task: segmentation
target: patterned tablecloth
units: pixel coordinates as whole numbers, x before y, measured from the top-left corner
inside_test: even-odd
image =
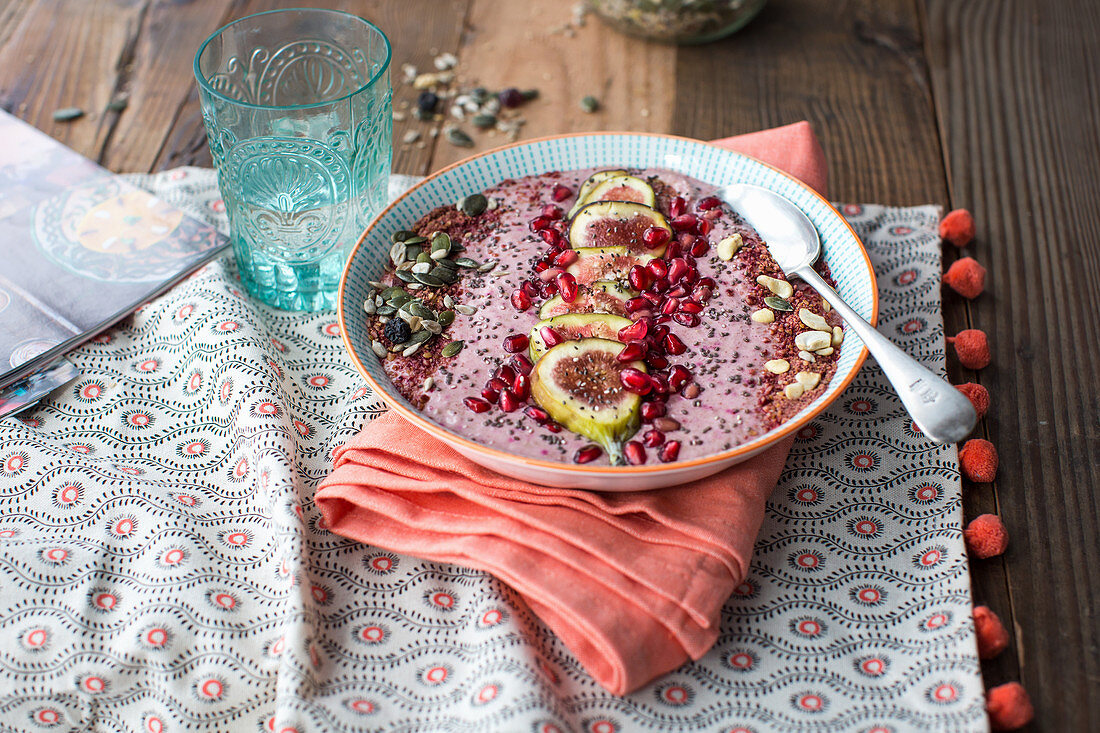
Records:
[[[985,730],[982,688],[972,629],[955,447],[928,448],[872,361],[830,410],[801,431],[771,501],[749,576],[726,605],[720,639],[710,654],[624,699],[599,689],[508,588],[485,573],[422,561],[346,541],[321,527],[311,498],[335,448],[384,409],[346,358],[333,312],[310,315],[272,310],[249,300],[224,257],[73,355],[85,376],[30,414],[0,421],[0,730],[161,731],[672,731],[824,731]],[[937,370],[944,364],[936,209],[845,205],[840,208],[864,239],[880,279],[883,331]],[[224,211],[210,170],[183,169],[134,180],[224,228]]]

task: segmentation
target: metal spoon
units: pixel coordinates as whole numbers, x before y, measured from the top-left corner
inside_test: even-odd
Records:
[[[714,193],[740,213],[761,236],[779,265],[788,277],[797,276],[821,294],[861,338],[893,386],[916,424],[926,436],[936,443],[958,443],[971,432],[977,420],[976,412],[967,398],[954,387],[925,367],[881,334],[850,307],[811,266],[821,254],[821,245],[817,230],[803,212],[788,199],[761,187],[747,184],[733,184]]]

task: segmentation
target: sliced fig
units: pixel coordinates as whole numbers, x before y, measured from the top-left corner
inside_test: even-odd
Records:
[[[625,247],[593,247],[574,249],[579,257],[565,270],[574,276],[579,285],[591,285],[597,281],[616,280],[625,280],[631,267],[637,264],[645,265],[655,256],[647,253],[632,253]]]
[[[551,347],[563,341],[596,338],[618,341],[618,333],[620,329],[630,326],[634,323],[631,319],[616,315],[597,313],[567,313],[539,321],[532,329],[529,336],[529,348],[532,361],[536,361]],[[552,343],[547,342],[545,329],[552,329]]]
[[[636,295],[635,291],[623,287],[615,281],[596,281],[587,286],[582,286],[576,299],[572,302],[567,302],[559,296],[555,296],[544,302],[539,311],[540,318],[545,319],[568,313],[607,313],[622,316],[628,315],[625,302]]]
[[[654,190],[645,180],[632,176],[624,175],[605,179],[592,188],[583,201],[585,205],[601,201],[618,201],[639,203],[652,208],[656,205],[656,198]]]
[[[624,388],[620,375],[626,367],[645,372],[644,361],[619,362],[616,357],[624,346],[617,342],[599,338],[586,338],[561,343],[547,351],[537,363],[531,374],[531,397],[556,422],[602,446],[614,465],[623,465],[622,444],[636,432],[640,425],[641,396]]]
[[[583,206],[569,222],[569,240],[573,248],[621,246],[632,252],[645,252],[655,256],[662,256],[671,237],[672,229],[664,214],[640,203],[615,201],[599,201]],[[669,236],[659,238],[660,244],[654,247],[647,244],[646,233],[649,229],[664,230]]]
[[[579,188],[576,202],[567,215],[570,217],[586,203],[587,196],[592,190],[596,186],[607,179],[627,175],[627,171],[619,169],[611,169],[609,170],[597,171],[584,181]]]

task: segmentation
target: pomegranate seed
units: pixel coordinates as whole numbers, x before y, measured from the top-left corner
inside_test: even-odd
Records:
[[[662,339],[670,333],[670,328],[666,325],[661,324],[654,328],[654,336],[658,339]]]
[[[633,317],[638,318],[648,318],[653,316],[652,310],[646,309],[638,311],[632,314]]]
[[[681,215],[674,217],[670,223],[673,229],[677,231],[689,231],[695,228],[697,224],[697,217],[692,214],[681,214]]]
[[[713,278],[709,277],[705,277],[700,279],[697,284],[698,286],[713,289],[717,287],[717,283]]]
[[[698,315],[691,313],[681,313],[680,312],[672,314],[672,319],[678,323],[687,327],[694,327],[699,325],[700,319]]]
[[[713,228],[713,223],[708,219],[702,218],[698,220],[695,230],[701,237],[705,237]]]
[[[698,271],[695,266],[689,265],[687,270],[682,279],[683,283],[689,286],[695,283],[698,279]]]
[[[545,429],[552,433],[560,433],[562,428],[558,423],[551,421],[544,425]]]
[[[578,287],[575,277],[569,273],[563,273],[558,275],[555,281],[558,287],[560,293],[563,300],[570,303],[576,299],[578,292]]]
[[[696,238],[694,234],[686,232],[681,232],[678,238],[678,243],[680,247],[680,251],[689,251],[696,241]],[[670,258],[669,257],[666,253],[666,258]]]
[[[526,400],[530,394],[530,380],[528,376],[523,374],[518,374],[513,381],[512,390],[517,397],[522,400]]]
[[[552,193],[552,198],[557,202],[561,202],[572,196],[572,190],[568,187],[562,184],[558,184],[554,186]]]
[[[467,408],[476,413],[483,413],[491,409],[491,404],[483,399],[475,397],[466,397],[463,401]]]
[[[679,302],[676,298],[668,298],[663,304],[660,309],[660,312],[664,314],[673,314],[678,310]]]
[[[539,423],[546,423],[549,419],[549,414],[540,408],[533,405],[531,405],[525,408],[524,413],[529,417]]]
[[[531,280],[527,280],[522,284],[522,289],[529,297],[533,298],[539,295],[539,289],[535,282]]]
[[[686,289],[682,285],[678,285],[671,289],[666,293],[666,297],[675,298],[682,298],[687,295]]]
[[[624,387],[630,391],[637,394],[644,395],[651,391],[652,385],[647,374],[638,369],[631,367],[625,367],[620,372],[620,380]]]
[[[632,324],[623,328],[618,331],[618,338],[624,342],[645,338],[649,328],[649,323],[644,320],[638,320]]]
[[[499,394],[500,391],[507,389],[509,385],[507,381],[499,377],[495,377],[490,379],[486,386],[487,389],[491,389]]]
[[[683,214],[686,210],[686,202],[683,197],[677,196],[670,201],[669,212],[671,217],[677,217]]]
[[[531,231],[538,232],[547,228],[551,222],[547,217],[540,216],[530,221],[530,225]]]
[[[655,374],[650,377],[652,387],[655,393],[653,398],[663,402],[664,397],[669,391],[668,381],[664,375],[660,374]]]
[[[702,197],[697,203],[695,207],[699,210],[706,211],[714,208],[720,205],[721,201],[717,198],[712,196]]]
[[[533,270],[537,273],[540,273],[550,268],[550,263],[543,260],[536,263]]]
[[[709,252],[710,246],[708,242],[704,239],[698,239],[692,246],[690,250],[690,254],[696,257],[700,257],[704,256]]]
[[[515,411],[520,405],[520,399],[510,389],[505,389],[500,394],[498,403],[501,409],[506,413]]]
[[[509,353],[515,353],[523,350],[528,347],[528,336],[524,334],[514,334],[505,338],[503,344],[504,350]]]
[[[666,277],[660,277],[655,281],[651,287],[654,291],[659,293],[666,291],[669,287],[670,283]]]
[[[681,442],[673,440],[666,443],[658,454],[661,461],[666,463],[675,461],[678,457]]]
[[[504,381],[506,387],[515,379],[516,373],[512,367],[507,364],[503,364],[497,368],[494,377]]]
[[[671,236],[668,230],[662,227],[648,227],[643,234],[643,242],[650,248],[656,248],[668,242]]]
[[[668,333],[663,340],[663,345],[666,352],[673,355],[682,355],[686,350],[686,346],[679,337],[674,334]]]
[[[652,448],[660,446],[665,441],[665,435],[660,430],[652,429],[646,432],[643,437],[643,442],[646,447]]]
[[[543,241],[550,245],[555,246],[562,244],[562,236],[555,229],[547,228],[540,231],[539,234]]]
[[[578,255],[574,250],[566,249],[555,255],[553,262],[556,265],[560,267],[567,267],[573,263],[578,259]]]
[[[696,302],[686,300],[681,302],[680,307],[681,312],[696,314],[701,313],[703,309],[703,306]]]
[[[683,254],[683,258],[688,265],[692,267],[697,267],[697,262],[693,256],[691,256],[689,252],[688,254]]]
[[[671,316],[662,314],[655,317],[655,322],[659,324],[666,324],[671,321]]]
[[[499,392],[491,387],[487,386],[481,390],[481,395],[487,402],[492,403],[496,402],[499,397]]]
[[[652,290],[648,290],[642,292],[641,296],[648,301],[651,305],[658,305],[662,300],[661,295],[656,292]]]
[[[531,297],[521,289],[516,289],[511,295],[510,300],[513,307],[519,312],[523,312],[530,308],[533,304]]]
[[[674,258],[669,264],[667,277],[670,282],[677,282],[683,278],[689,267],[686,261],[682,258]]]
[[[667,274],[667,267],[665,262],[660,259],[654,259],[648,263],[647,267],[648,269],[655,279],[664,278]]]
[[[573,459],[575,463],[582,464],[590,462],[600,457],[603,452],[599,446],[593,445],[587,445],[577,450],[574,455]]]
[[[674,365],[670,371],[668,379],[668,384],[670,391],[679,393],[685,385],[691,381],[692,377],[691,372],[681,365]]]
[[[630,362],[642,359],[645,355],[646,349],[642,341],[635,340],[627,344],[616,357],[619,362]]]
[[[667,246],[664,257],[670,259],[680,256],[683,248],[679,242],[674,241]]]
[[[561,208],[555,205],[547,205],[542,209],[541,216],[547,218],[552,221],[560,220],[563,216],[563,212]]]
[[[623,450],[624,455],[629,463],[633,465],[645,464],[647,458],[645,450],[641,443],[637,441],[629,441],[624,445]]]
[[[518,353],[509,358],[509,365],[514,369],[517,374],[522,374],[529,375],[533,368],[533,365],[529,358],[523,353]]]
[[[632,288],[639,291],[646,289],[651,284],[653,279],[649,269],[639,265],[633,265],[628,272],[628,279]]]
[[[665,403],[649,401],[642,404],[640,410],[641,419],[646,423],[650,423],[656,418],[664,416],[666,410]]]
[[[658,369],[663,369],[669,366],[669,360],[663,356],[655,354],[651,354],[646,361],[651,368]]]
[[[702,286],[696,286],[692,293],[693,299],[701,304],[705,304],[712,297],[712,291],[710,287]]]
[[[635,297],[626,301],[625,306],[627,313],[635,313],[640,310],[648,308],[650,304],[648,300],[642,297]]]
[[[543,326],[539,332],[540,338],[547,347],[552,347],[560,344],[564,340],[556,330],[549,326]]]
[[[558,293],[558,285],[553,281],[542,283],[540,290],[540,296],[543,298],[548,298]]]
[[[555,279],[560,274],[563,272],[560,268],[554,267],[550,267],[538,273],[540,281],[544,282],[548,282]]]

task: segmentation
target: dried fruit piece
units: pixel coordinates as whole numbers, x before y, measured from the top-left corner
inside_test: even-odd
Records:
[[[588,313],[568,313],[539,321],[531,330],[529,339],[530,357],[534,363],[550,348],[555,344],[548,344],[543,335],[543,329],[550,328],[560,341],[575,340],[594,337],[613,341],[617,341],[619,331],[626,327],[632,326],[634,322],[627,318],[610,314]]]
[[[973,299],[977,297],[983,292],[987,270],[975,260],[969,257],[964,257],[952,263],[943,276],[943,282],[960,295],[968,299]]]
[[[1024,687],[1018,682],[1009,682],[992,688],[987,691],[986,707],[992,729],[996,731],[1006,731],[1018,729],[1030,723],[1034,717],[1034,708]]]
[[[643,252],[660,257],[667,247],[663,244],[651,248],[645,237],[647,230],[654,228],[665,229],[671,233],[671,227],[663,214],[643,204],[623,201],[598,201],[583,206],[571,219],[568,232],[569,241],[574,249],[593,247],[623,247],[632,252]]]
[[[974,383],[965,383],[960,385],[956,385],[956,389],[963,393],[970,401],[978,415],[979,419],[983,418],[987,414],[990,404],[990,396],[988,391],[984,386]]]
[[[603,447],[614,465],[623,464],[622,443],[636,432],[640,424],[640,396],[624,387],[620,376],[627,368],[644,373],[645,365],[641,361],[624,364],[615,359],[623,347],[618,342],[596,338],[587,338],[576,341],[567,341],[552,348],[540,358],[531,374],[531,398],[556,421],[571,431],[587,437]]]
[[[992,482],[995,478],[999,462],[997,451],[990,441],[978,437],[967,441],[959,451],[959,459],[962,472],[971,481],[982,483]]]
[[[963,366],[975,370],[982,369],[990,363],[991,357],[987,335],[979,329],[966,329],[961,331],[954,337],[948,337],[946,341],[954,346],[960,362]]]
[[[940,222],[939,231],[941,238],[960,248],[964,247],[974,239],[975,233],[975,225],[971,213],[965,209],[956,209],[947,214]]]
[[[1010,637],[1000,618],[986,606],[978,606],[973,609],[973,618],[979,658],[984,660],[993,658],[1000,654],[1009,645]]]
[[[998,515],[988,514],[983,514],[972,520],[963,531],[964,540],[969,553],[979,559],[985,559],[1003,554],[1007,548],[1008,542],[1008,532]]]

